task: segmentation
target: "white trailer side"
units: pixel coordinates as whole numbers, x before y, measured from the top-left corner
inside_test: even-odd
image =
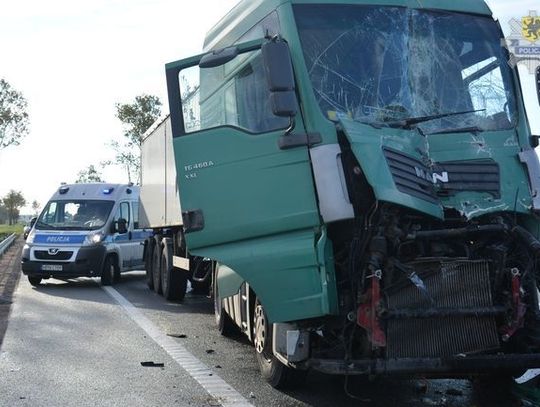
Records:
[[[158,122],[149,129],[144,136],[141,148],[141,170],[140,219],[141,227],[154,229],[159,228],[164,228],[183,225],[176,177],[176,171],[172,141],[171,121],[168,114],[162,121]]]

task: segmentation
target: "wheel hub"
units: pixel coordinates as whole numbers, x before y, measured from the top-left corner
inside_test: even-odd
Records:
[[[266,335],[267,331],[266,326],[266,320],[262,306],[258,305],[255,309],[255,328],[254,343],[256,351],[261,354],[264,353],[266,341]]]

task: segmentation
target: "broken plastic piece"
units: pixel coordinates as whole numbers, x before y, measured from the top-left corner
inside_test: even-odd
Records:
[[[148,367],[164,367],[164,363],[158,362],[158,363],[151,361],[143,361],[145,362],[140,362],[141,364],[141,366]]]

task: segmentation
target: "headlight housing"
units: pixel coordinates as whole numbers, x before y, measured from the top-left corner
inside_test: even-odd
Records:
[[[27,244],[32,244],[34,243],[35,235],[36,234],[34,229],[32,229],[28,235],[26,241]]]
[[[93,232],[87,235],[83,243],[83,246],[92,246],[101,244],[105,236],[105,234],[101,231],[96,231],[98,232]]]

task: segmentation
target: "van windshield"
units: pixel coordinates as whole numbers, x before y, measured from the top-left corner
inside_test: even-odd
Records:
[[[59,200],[57,201],[49,201],[36,223],[35,229],[42,230],[92,230],[99,229],[104,226],[114,205],[114,201],[94,200]]]
[[[297,4],[293,7],[307,68],[317,100],[324,114],[332,121],[343,115],[368,124],[385,125],[413,122],[427,133],[472,129],[479,131],[511,129],[515,126],[516,109],[510,69],[505,51],[501,45],[501,34],[497,24],[492,18],[461,13],[378,6]]]

